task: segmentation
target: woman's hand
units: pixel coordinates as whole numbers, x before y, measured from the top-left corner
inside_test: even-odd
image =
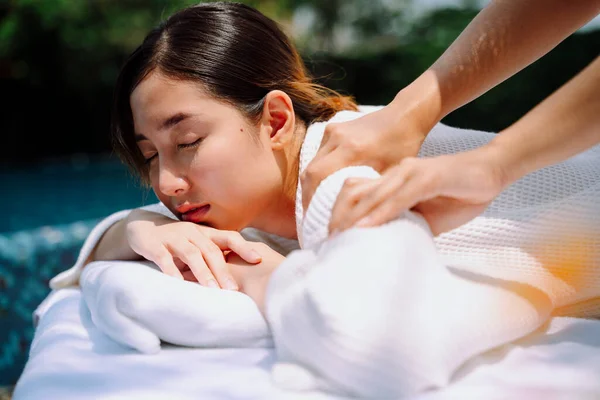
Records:
[[[302,173],[301,178],[304,211],[308,206],[309,202],[321,181],[328,176],[341,168],[353,165],[369,165],[381,173],[396,164],[406,157],[413,157],[417,155],[425,138],[429,132],[440,119],[440,107],[439,90],[436,79],[430,74],[426,74],[399,92],[393,101],[385,107],[348,122],[327,124],[319,152]]]
[[[251,264],[247,262],[237,254],[233,252],[228,253],[226,257],[227,263],[229,270],[240,287],[240,291],[246,294],[254,300],[261,311],[264,313],[264,299],[270,278],[273,272],[286,258],[265,244],[258,242],[254,244],[256,249],[261,256],[262,260],[259,264]]]
[[[359,179],[348,179],[338,197],[333,210],[329,228],[332,234],[352,227],[366,227],[377,226],[397,218],[404,210],[412,209],[422,214],[429,224],[434,235],[451,230],[469,221],[482,213],[507,184],[499,152],[491,146],[486,146],[467,152],[430,158],[407,158],[375,180]]]
[[[261,256],[256,250],[256,243],[246,241],[237,231],[223,231],[187,222],[176,221],[159,214],[142,210],[133,210],[128,217],[126,224],[126,236],[131,249],[141,256],[157,264],[162,271],[171,276],[189,280],[197,280],[201,285],[211,287],[220,287],[226,289],[237,290],[238,286],[228,270],[225,261],[224,251],[233,251],[238,254],[249,263],[257,263],[261,261]]]

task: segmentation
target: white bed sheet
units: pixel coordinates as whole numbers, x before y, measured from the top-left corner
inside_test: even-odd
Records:
[[[340,398],[317,393],[285,393],[272,386],[269,372],[274,360],[274,351],[270,349],[205,349],[164,346],[162,351],[155,355],[143,355],[117,344],[94,327],[78,289],[65,289],[52,294],[41,317],[30,351],[30,357],[15,389],[13,400],[57,399],[66,400],[101,399],[160,400],[215,399],[284,399],[331,400]],[[417,400],[483,399],[600,399],[600,321],[566,318],[554,318],[548,326],[524,339],[482,355],[460,369],[452,385],[442,390],[421,395]]]

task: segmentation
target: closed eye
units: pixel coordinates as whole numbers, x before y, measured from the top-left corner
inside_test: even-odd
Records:
[[[203,139],[204,138],[200,138],[191,143],[185,144],[181,144],[177,145],[178,149],[184,149],[193,148],[199,145]],[[159,153],[156,153],[150,157],[145,159],[145,164],[148,165],[155,159],[157,158],[158,154]]]
[[[203,138],[200,138],[195,141],[191,143],[185,144],[180,144],[178,145],[178,149],[182,149],[191,148],[198,146],[201,142]]]
[[[149,165],[158,155],[158,153],[156,153],[150,157],[145,159],[145,161],[144,161],[146,165]]]

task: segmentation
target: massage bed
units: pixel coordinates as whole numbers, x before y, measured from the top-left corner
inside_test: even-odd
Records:
[[[281,391],[272,384],[270,369],[275,359],[274,350],[269,348],[188,348],[163,344],[161,351],[156,354],[143,354],[114,342],[95,327],[85,306],[79,288],[70,288],[52,292],[38,311],[39,320],[26,367],[16,386],[13,400],[57,399],[66,400],[101,399],[171,399],[176,400],[199,399],[341,399],[324,393]],[[416,396],[417,400],[467,399],[600,399],[600,321],[594,320],[556,317],[541,329],[518,341],[493,350],[475,358],[460,368],[451,384],[446,388]]]

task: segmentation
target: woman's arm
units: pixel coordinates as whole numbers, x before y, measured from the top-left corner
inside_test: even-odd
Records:
[[[369,165],[382,172],[406,157],[416,156],[426,135],[444,116],[481,95],[544,55],[564,39],[597,15],[600,11],[600,0],[495,0],[482,10],[432,66],[413,82],[398,93],[392,102],[381,110],[349,122],[328,125],[318,154],[302,174],[303,202],[305,209],[322,179],[344,166],[353,165]]]
[[[560,162],[593,146],[600,143],[600,57],[597,57],[594,61],[575,77],[511,126],[500,133],[489,145],[498,148],[499,158],[502,163],[501,167],[504,172],[504,185],[510,184],[525,175],[541,168]]]
[[[476,98],[521,70],[547,53],[563,40],[596,16],[600,11],[600,0],[492,0],[469,24],[461,34],[420,79],[428,80],[438,88],[431,93],[439,95],[439,110],[438,121],[451,112]]]
[[[426,218],[433,232],[437,234],[456,228],[480,214],[486,207],[504,188],[525,175],[543,167],[559,162],[600,142],[600,56],[575,77],[518,121],[498,135],[487,145],[471,151],[431,158],[408,158],[384,174],[379,182],[366,181],[344,189],[340,195],[334,209],[330,227],[332,231],[343,230],[353,226],[375,226],[392,219],[405,210],[414,207]]]
[[[127,240],[126,233],[127,219],[122,219],[109,228],[100,239],[97,245],[90,255],[86,264],[93,261],[122,260],[139,260],[143,258],[140,255],[133,251]]]

